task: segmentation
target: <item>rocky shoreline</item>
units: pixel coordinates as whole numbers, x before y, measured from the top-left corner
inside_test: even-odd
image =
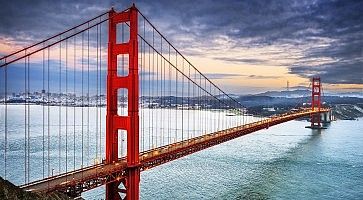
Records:
[[[53,192],[48,194],[39,194],[31,192],[25,191],[6,180],[4,180],[1,176],[0,179],[0,199],[3,200],[68,200],[73,199],[62,193],[57,192]]]

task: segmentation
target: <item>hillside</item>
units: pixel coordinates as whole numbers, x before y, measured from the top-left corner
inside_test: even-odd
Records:
[[[42,195],[30,192],[24,191],[10,182],[0,177],[0,199],[3,200],[68,200],[73,198],[70,198],[64,194],[60,193],[51,193],[46,195]]]

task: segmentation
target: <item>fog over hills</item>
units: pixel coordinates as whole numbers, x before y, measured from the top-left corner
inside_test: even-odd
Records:
[[[306,107],[310,107],[311,97],[311,91],[307,89],[295,89],[297,90],[283,91],[269,91],[257,94],[246,95],[242,95],[236,98],[235,95],[230,95],[237,99],[240,104],[249,109],[249,113],[262,115],[269,116],[278,113],[282,113],[287,111],[293,108]],[[347,119],[349,120],[358,118],[363,116],[363,92],[349,92],[341,93],[323,92],[322,97],[322,104],[329,107],[333,109],[334,116],[338,119]]]
[[[305,89],[295,89],[297,90],[292,90],[286,91],[288,90],[280,91],[269,91],[261,93],[255,94],[253,95],[258,96],[263,96],[278,97],[295,98],[300,97],[304,97],[311,96],[311,90]],[[328,92],[322,91],[322,96],[329,96],[348,97],[354,97],[363,98],[363,91],[361,92]]]

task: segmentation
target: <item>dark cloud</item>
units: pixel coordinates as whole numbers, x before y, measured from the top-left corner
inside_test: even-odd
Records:
[[[363,84],[363,62],[362,61],[358,62],[337,62],[314,66],[295,66],[290,69],[290,73],[299,74],[302,76],[311,78],[313,76],[319,75],[323,79],[325,83],[338,84]]]
[[[363,57],[363,17],[362,13],[363,7],[363,1],[356,0],[340,1],[328,1],[324,0],[310,1],[291,1],[287,2],[282,0],[270,1],[259,0],[261,1],[219,1],[215,2],[203,1],[182,3],[173,1],[167,2],[163,1],[153,4],[165,12],[160,13],[156,18],[162,18],[163,14],[168,20],[163,21],[166,32],[178,46],[187,49],[192,47],[216,50],[221,46],[215,47],[215,39],[222,35],[227,36],[232,49],[240,47],[269,46],[275,44],[290,44],[295,49],[303,51],[303,56],[290,65],[290,73],[308,78],[312,75],[321,75],[327,83],[347,83],[363,84],[363,67],[362,63]],[[265,64],[265,61],[258,59],[228,57],[220,58],[216,59],[237,63]],[[179,44],[178,35],[185,35],[192,38],[192,42]],[[316,62],[328,58],[332,61],[317,65]],[[286,48],[287,52],[292,49]]]
[[[184,53],[202,56],[209,50],[218,51],[222,47],[232,49],[239,48],[262,47],[274,45],[291,45],[284,51],[289,52],[291,48],[300,50],[304,54],[301,58],[292,54],[291,57],[298,57],[289,67],[290,73],[308,78],[312,75],[320,74],[328,83],[350,83],[363,84],[363,14],[363,0],[338,0],[334,1],[322,0],[309,1],[299,0],[287,1],[283,0],[233,1],[171,1],[163,0],[161,1],[135,1],[138,7],[174,45]],[[20,43],[32,43],[64,30],[67,27],[71,27],[114,6],[119,10],[123,9],[131,5],[131,1],[73,1],[69,0],[59,1],[23,1],[17,0],[9,1],[1,0],[0,17],[0,37],[9,37]],[[264,60],[249,58],[235,58],[226,56],[215,59],[238,63],[264,64]],[[316,61],[328,58],[328,62],[320,63]],[[266,52],[273,56],[275,52]]]
[[[270,76],[256,75],[250,75],[246,77],[249,77],[247,78],[260,79],[274,79],[281,78],[281,76]]]
[[[282,78],[279,76],[271,76],[265,75],[267,76],[257,75],[247,75],[237,74],[219,73],[208,73],[204,75],[210,79],[229,79],[237,77],[243,78],[254,79],[271,79]]]
[[[217,57],[213,59],[220,60],[234,63],[243,64],[241,63],[252,64],[259,64],[266,63],[266,61],[261,59],[253,59],[241,58],[237,58],[221,57]]]
[[[243,75],[235,74],[219,73],[205,73],[204,75],[210,79],[230,79],[234,77],[238,77]]]
[[[101,13],[101,9],[106,11],[106,5],[96,5],[92,3],[92,1],[77,2],[73,1],[32,1],[4,1],[1,2],[1,10],[0,15],[1,19],[0,32],[2,36],[13,37],[18,41],[32,42],[41,40],[48,36],[61,32],[68,28],[78,24],[81,22],[86,20],[91,17]]]
[[[363,84],[363,16],[361,13],[363,9],[363,1],[333,1],[331,2],[323,2],[317,6],[316,10],[312,16],[313,19],[317,21],[320,27],[321,31],[317,36],[326,38],[330,40],[328,43],[320,46],[319,45],[313,46],[306,52],[304,59],[294,65],[291,66],[290,73],[297,74],[303,77],[309,77],[313,75],[319,75],[323,77],[324,82],[346,84]],[[305,59],[318,61],[323,58],[329,58],[333,61],[320,64],[310,64],[303,61]]]

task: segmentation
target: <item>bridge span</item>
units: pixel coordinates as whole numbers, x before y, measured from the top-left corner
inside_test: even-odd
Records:
[[[239,137],[286,122],[315,114],[328,112],[331,110],[326,108],[320,110],[302,109],[298,111],[287,113],[251,123],[212,133],[204,135],[187,140],[181,141],[142,152],[139,157],[140,161],[140,165],[138,167],[143,171],[177,159],[202,150]],[[21,186],[24,190],[38,192],[44,192],[61,191],[73,197],[79,196],[81,193],[108,183],[119,181],[124,179],[128,169],[127,165],[126,158],[121,158],[119,161],[111,163],[103,163],[51,177],[43,180],[37,181]],[[121,188],[119,192],[125,192]]]

